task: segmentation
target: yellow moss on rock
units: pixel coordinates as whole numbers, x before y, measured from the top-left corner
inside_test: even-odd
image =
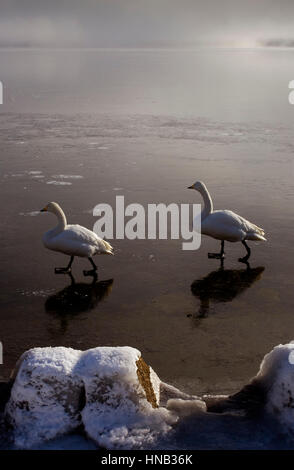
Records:
[[[150,377],[150,368],[145,362],[141,356],[136,362],[137,368],[137,373],[139,382],[143,388],[145,392],[147,401],[151,404],[153,408],[157,408],[158,406],[156,397],[152,384]]]

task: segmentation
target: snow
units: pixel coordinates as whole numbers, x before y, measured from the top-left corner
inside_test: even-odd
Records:
[[[141,356],[139,350],[128,347],[98,347],[84,352],[62,347],[53,348],[37,348],[27,351],[21,358],[9,401],[5,411],[6,417],[14,429],[14,445],[19,448],[34,448],[43,441],[49,440],[73,431],[81,424],[89,437],[98,445],[111,449],[118,448],[139,448],[147,444],[152,445],[158,437],[170,432],[173,424],[177,419],[174,413],[158,405],[160,380],[154,371],[150,368],[149,381],[146,386],[141,384],[137,373]],[[149,384],[153,389],[156,405],[148,400],[148,393],[144,388]]]
[[[272,351],[265,356],[261,364],[259,373],[257,375],[255,380],[264,386],[267,394],[266,406],[266,410],[276,418],[280,422],[287,432],[294,433],[294,346],[294,341],[288,344],[276,346]]]
[[[82,412],[82,418],[87,434],[101,446],[108,448],[133,448],[140,447],[144,441],[152,443],[158,435],[170,431],[169,423],[173,421],[170,413],[162,408],[154,408],[146,399],[146,394],[138,379],[136,363],[141,356],[139,351],[131,347],[110,348],[104,347],[90,350],[82,357],[77,366],[76,371],[84,382],[86,397],[86,404]]]
[[[6,418],[13,428],[13,448],[57,449],[62,448],[153,449],[241,448],[245,449],[292,448],[294,440],[294,342],[277,346],[264,357],[258,373],[242,391],[232,397],[209,397],[220,404],[218,413],[211,411],[207,400],[188,395],[161,381],[155,372],[143,360],[139,350],[129,347],[99,347],[83,351],[62,347],[32,349],[23,354],[16,367],[14,384],[5,411]],[[250,404],[259,407],[254,416],[250,416]]]
[[[61,174],[57,175],[52,175],[52,178],[69,179],[81,179],[84,177],[81,175],[72,175]]]
[[[169,399],[167,403],[167,406],[168,410],[174,411],[179,416],[183,417],[187,416],[191,416],[194,414],[199,414],[202,412],[206,412],[206,406],[205,402],[200,399],[186,400],[188,399],[175,398],[177,399]]]
[[[14,430],[15,446],[22,448],[30,447],[41,441],[51,439],[74,430],[80,423],[80,414],[78,405],[82,389],[82,381],[73,374],[73,369],[81,353],[70,348],[59,347],[55,348],[33,348],[22,355],[20,365],[11,393],[11,397],[6,407],[5,413]]]
[[[67,185],[68,186],[73,184],[70,182],[62,181],[50,180],[49,182],[48,180],[46,184],[51,185],[56,185],[65,186]]]

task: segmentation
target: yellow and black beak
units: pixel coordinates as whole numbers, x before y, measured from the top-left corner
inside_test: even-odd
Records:
[[[186,188],[188,189],[194,189],[194,186],[192,185],[188,187]]]
[[[41,212],[47,212],[48,210],[47,206],[44,207],[44,208],[39,211]]]

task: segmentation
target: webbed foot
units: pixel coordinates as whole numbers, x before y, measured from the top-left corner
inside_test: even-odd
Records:
[[[71,268],[69,267],[57,267],[57,269],[56,267],[54,271],[55,273],[56,274],[67,274],[71,273]]]
[[[223,259],[221,260],[225,259],[225,254],[223,253],[208,253],[208,258],[213,259]]]
[[[97,278],[97,269],[93,269],[91,270],[83,270],[84,277],[85,276],[96,276]]]

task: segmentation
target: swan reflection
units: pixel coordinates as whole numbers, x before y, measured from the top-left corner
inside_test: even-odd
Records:
[[[94,275],[91,283],[86,283],[82,282],[76,283],[72,273],[66,274],[70,277],[71,283],[70,285],[64,288],[55,294],[48,297],[45,303],[45,308],[46,312],[60,314],[75,314],[91,310],[95,308],[99,302],[109,295],[112,289],[113,283],[113,279],[105,280],[97,282],[97,275]]]
[[[236,297],[249,288],[257,281],[261,279],[264,267],[251,268],[247,262],[247,268],[233,270],[220,268],[219,270],[211,272],[205,277],[194,281],[191,285],[192,294],[196,297],[200,299],[200,307],[196,318],[201,318],[205,317],[209,314],[210,304],[211,303],[231,302]]]

